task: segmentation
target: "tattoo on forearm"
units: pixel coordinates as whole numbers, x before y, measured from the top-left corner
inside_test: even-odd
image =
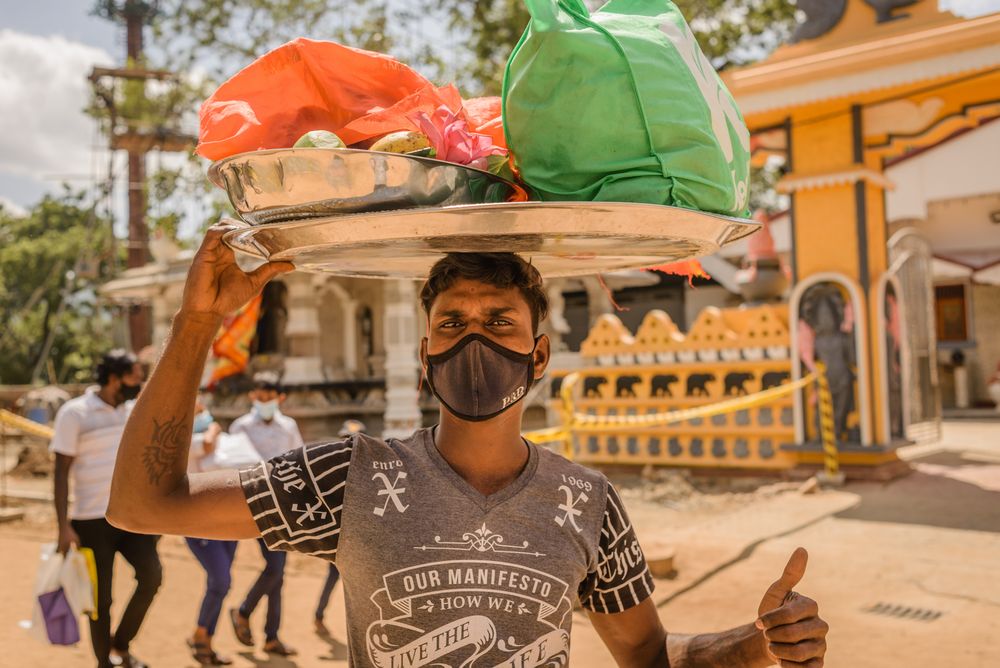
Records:
[[[176,467],[176,463],[189,445],[188,426],[191,422],[191,418],[172,418],[162,421],[153,418],[153,432],[149,444],[144,448],[143,461],[147,476],[151,484],[158,485],[165,475]]]

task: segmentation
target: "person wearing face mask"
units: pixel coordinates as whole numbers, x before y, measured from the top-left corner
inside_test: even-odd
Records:
[[[231,570],[238,542],[187,537],[186,543],[206,573],[206,589],[200,606],[196,628],[188,643],[194,658],[200,665],[230,665],[234,662],[229,658],[218,654],[213,647],[213,639],[224,600],[231,586]],[[196,399],[191,450],[188,465],[188,472],[204,472],[219,469],[214,463],[212,455],[215,451],[222,430],[207,407],[203,394]]]
[[[139,668],[147,665],[129,653],[130,644],[137,634],[162,580],[162,572],[157,550],[157,537],[122,530],[113,526],[105,519],[116,456],[128,415],[142,386],[144,374],[134,355],[123,350],[113,350],[103,355],[96,369],[97,386],[89,387],[84,394],[65,403],[57,412],[50,449],[55,454],[54,497],[59,530],[58,549],[63,554],[73,545],[92,549],[97,567],[97,618],[90,621],[91,642],[99,668],[120,666]],[[114,560],[119,552],[135,570],[136,588],[112,634],[110,617]],[[71,480],[74,504],[68,504]]]
[[[249,394],[252,404],[250,412],[236,419],[230,427],[229,434],[245,434],[250,440],[262,459],[267,460],[285,452],[299,450],[304,446],[296,421],[280,412],[280,407],[286,397],[281,388],[278,376],[270,372],[258,372],[253,379],[253,388]],[[263,597],[267,596],[264,651],[281,656],[292,656],[297,652],[279,639],[278,634],[281,621],[281,600],[286,557],[285,551],[271,550],[262,537],[258,541],[265,567],[239,607],[228,612],[238,641],[245,646],[253,647],[254,642],[249,619]]]
[[[440,403],[437,425],[396,440],[360,434],[298,448],[238,472],[186,476],[183,463],[186,452],[174,453],[154,429],[161,420],[188,427],[202,359],[222,318],[258,293],[269,279],[295,267],[276,261],[243,275],[221,237],[231,228],[219,225],[209,231],[189,273],[184,300],[161,360],[128,425],[115,476],[110,517],[121,526],[173,533],[193,530],[219,538],[261,537],[270,548],[297,551],[337,563],[345,591],[350,666],[516,666],[569,665],[570,634],[577,601],[620,666],[757,668],[777,664],[822,667],[827,629],[813,600],[793,590],[806,569],[806,551],[798,548],[742,626],[716,633],[667,635],[652,598],[653,582],[622,499],[605,476],[523,439],[521,425],[529,389],[542,378],[550,357],[550,340],[537,332],[548,304],[540,274],[527,260],[510,253],[447,254],[433,266],[419,296],[428,324],[419,352],[426,381]],[[164,476],[159,485],[132,484],[151,470]],[[167,465],[142,459],[147,448],[157,448]]]

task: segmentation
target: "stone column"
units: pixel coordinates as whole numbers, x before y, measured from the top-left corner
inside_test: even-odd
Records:
[[[580,278],[586,292],[588,301],[588,313],[589,319],[588,330],[594,326],[601,315],[614,313],[614,308],[608,292],[597,277],[589,276]]]
[[[322,361],[319,354],[319,322],[317,312],[317,292],[313,277],[307,274],[291,273],[282,278],[288,290],[287,296],[288,318],[285,333],[288,352],[284,361],[283,384],[288,385],[324,382],[325,378],[322,371]]]
[[[396,280],[384,282],[385,308],[384,333],[386,354],[385,369],[386,388],[383,438],[408,436],[421,426],[422,418],[417,387],[420,370],[419,353],[419,343],[416,307],[417,298],[415,284],[411,281]]]
[[[345,287],[332,278],[327,279],[323,277],[320,290],[331,293],[338,301],[341,307],[342,347],[343,370],[348,377],[355,377],[357,373],[357,317],[358,303]]]

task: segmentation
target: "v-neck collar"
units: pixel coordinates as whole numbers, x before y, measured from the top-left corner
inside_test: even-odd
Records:
[[[459,491],[476,503],[483,511],[487,511],[510,499],[523,490],[533,477],[537,469],[538,463],[538,455],[536,446],[526,440],[522,439],[528,448],[529,456],[527,463],[516,479],[502,489],[490,495],[484,495],[469,483],[451,467],[438,450],[434,440],[436,426],[423,430],[422,437],[427,454],[447,480]]]

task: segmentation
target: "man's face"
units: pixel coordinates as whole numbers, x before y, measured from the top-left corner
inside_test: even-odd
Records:
[[[447,290],[439,294],[433,303],[428,318],[427,336],[422,343],[421,358],[426,370],[426,356],[439,354],[451,348],[462,338],[473,333],[482,335],[511,350],[525,354],[535,351],[535,379],[540,378],[549,360],[549,342],[547,336],[541,336],[536,347],[532,319],[532,312],[526,299],[518,288],[501,289],[485,283],[467,279],[459,279]]]
[[[128,373],[118,376],[113,374],[109,376],[107,386],[112,392],[115,399],[115,405],[119,405],[127,400],[135,398],[136,395],[144,380],[144,372],[142,366],[136,362]]]
[[[258,401],[264,403],[278,399],[279,405],[284,398],[284,394],[279,394],[275,389],[269,389],[260,388],[250,391],[249,396],[252,401]]]

